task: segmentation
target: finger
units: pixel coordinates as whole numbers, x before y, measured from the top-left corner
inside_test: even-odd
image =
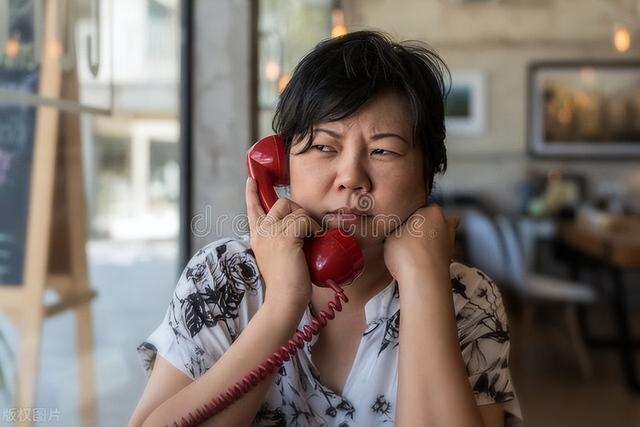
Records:
[[[285,199],[288,200],[291,210],[291,212],[293,212],[300,209],[304,210],[304,208],[303,208],[294,201],[288,198]]]
[[[272,225],[279,221],[283,219],[292,212],[291,203],[290,199],[284,198],[279,198],[276,202],[266,214],[265,222]]]
[[[250,231],[255,230],[258,224],[264,217],[265,213],[260,203],[256,181],[252,178],[248,176],[246,183],[245,197],[247,208],[247,214]]]
[[[284,231],[287,236],[292,236],[298,238],[310,237],[321,231],[322,229],[321,225],[310,216],[305,210],[301,208],[294,211],[283,220],[284,226]]]

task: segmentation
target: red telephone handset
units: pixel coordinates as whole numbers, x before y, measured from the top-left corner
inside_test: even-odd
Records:
[[[358,275],[362,272],[364,265],[364,256],[354,237],[346,234],[335,227],[327,231],[320,237],[306,240],[304,249],[311,277],[312,282],[318,286],[329,287],[330,282],[340,285],[349,284]],[[261,139],[250,148],[247,154],[247,163],[249,175],[257,181],[259,198],[264,211],[268,212],[278,198],[273,186],[288,184],[289,179],[284,144],[281,136],[273,135]]]
[[[314,316],[310,325],[306,325],[285,345],[232,387],[205,405],[181,420],[180,425],[176,422],[174,426],[196,426],[223,410],[241,397],[267,376],[278,368],[308,342],[326,325],[328,319],[333,319],[336,311],[341,311],[343,302],[347,302],[348,298],[338,286],[351,283],[364,269],[364,256],[354,237],[335,228],[327,231],[320,237],[306,240],[304,249],[312,283],[319,286],[330,287],[336,292],[335,300],[329,302],[329,310],[320,312]],[[251,147],[247,154],[247,163],[249,175],[257,181],[259,198],[264,211],[268,212],[278,198],[274,186],[287,184],[289,180],[285,149],[282,137],[277,134],[260,140]]]

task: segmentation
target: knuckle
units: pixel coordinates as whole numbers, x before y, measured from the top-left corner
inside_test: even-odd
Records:
[[[284,198],[278,198],[276,202],[274,204],[272,209],[277,207],[277,209],[281,209],[289,205],[289,203],[288,199]]]

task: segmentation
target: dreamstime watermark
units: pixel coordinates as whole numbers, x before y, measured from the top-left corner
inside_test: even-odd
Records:
[[[406,233],[415,237],[421,237],[427,232],[427,239],[434,240],[438,235],[436,230],[424,230],[425,217],[418,215],[412,215],[404,225],[401,218],[394,214],[355,215],[329,213],[323,216],[320,223],[321,232],[315,233],[314,237],[321,237],[333,228],[338,228],[345,234],[350,236],[369,237],[375,238],[382,237],[399,236],[404,228]],[[248,216],[244,213],[235,215],[221,214],[214,217],[212,206],[206,205],[203,210],[192,217],[190,225],[190,230],[193,236],[200,238],[210,237],[214,236],[220,238],[226,235],[229,231],[236,236],[246,235],[250,233]],[[267,214],[257,228],[251,231],[259,236],[269,238],[280,234],[301,236],[307,235],[306,231],[310,228],[308,221],[303,215],[289,215],[279,221],[270,221],[271,217]],[[364,205],[357,208],[363,211],[370,209],[371,205]]]
[[[60,422],[61,411],[57,408],[47,407],[14,407],[12,408],[2,408],[2,419],[3,423],[28,422]]]
[[[249,233],[249,223],[247,214],[237,214],[232,216],[227,214],[221,214],[214,217],[213,208],[211,205],[206,205],[201,211],[192,216],[190,223],[190,229],[192,236],[199,238],[212,237],[220,238],[230,231],[233,235],[237,236],[244,235]]]
[[[362,194],[358,194],[353,196],[352,198],[355,198],[355,205],[357,209],[363,212],[369,211],[374,208],[375,202],[373,198],[369,193],[364,193]]]

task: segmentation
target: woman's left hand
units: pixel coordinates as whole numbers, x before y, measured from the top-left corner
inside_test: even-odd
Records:
[[[394,278],[398,278],[411,272],[412,268],[427,266],[439,268],[446,268],[447,273],[453,253],[456,229],[459,223],[459,218],[446,218],[441,208],[435,204],[430,204],[417,210],[401,225],[387,236],[384,243],[384,257],[386,266]]]

